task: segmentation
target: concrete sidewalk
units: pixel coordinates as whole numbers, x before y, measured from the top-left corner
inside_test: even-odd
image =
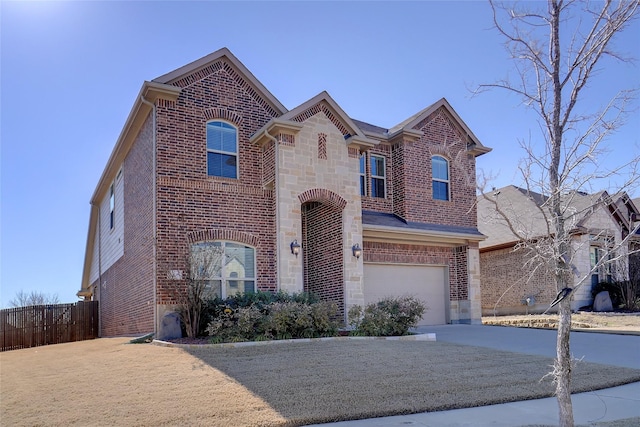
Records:
[[[554,426],[558,424],[558,407],[556,398],[547,398],[473,408],[341,422],[318,425],[336,427],[397,427],[411,425],[415,426],[478,427]],[[474,325],[444,325],[420,328],[418,332],[436,333],[436,340],[466,345],[485,347],[514,352],[555,357],[556,331],[550,330]],[[574,422],[577,426],[611,422],[614,427],[631,426],[640,426],[640,383],[633,383],[628,385],[573,395]],[[640,369],[640,336],[597,333],[573,332],[571,336],[571,347],[573,356],[586,362],[596,363]],[[626,423],[615,423],[615,420],[635,419]]]

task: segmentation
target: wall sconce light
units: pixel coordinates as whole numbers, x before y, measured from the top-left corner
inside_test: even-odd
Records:
[[[358,260],[362,253],[362,250],[358,243],[357,243],[352,246],[352,250],[353,256],[357,258]]]
[[[297,241],[297,239],[293,239],[295,240],[290,243],[291,253],[293,254],[297,257],[300,251],[300,245]]]

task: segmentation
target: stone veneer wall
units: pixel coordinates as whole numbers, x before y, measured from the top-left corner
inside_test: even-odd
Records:
[[[360,197],[358,183],[358,156],[350,155],[342,132],[322,108],[310,108],[309,112],[301,115],[304,119],[302,129],[297,133],[293,144],[280,144],[278,151],[278,163],[276,183],[277,190],[278,216],[279,253],[283,254],[279,261],[279,281],[281,289],[290,292],[298,292],[304,289],[303,264],[304,255],[297,258],[290,254],[289,245],[294,239],[301,241],[302,233],[302,203],[315,202],[340,208],[342,213],[340,230],[340,247],[334,253],[326,248],[321,252],[326,259],[315,261],[320,265],[334,264],[341,267],[344,272],[343,291],[345,295],[345,312],[351,304],[363,304],[362,283],[362,263],[351,255],[351,245],[362,242],[361,211]],[[327,222],[319,216],[313,220],[323,224]],[[330,218],[333,214],[331,208],[323,212]],[[319,152],[319,140],[323,142]]]

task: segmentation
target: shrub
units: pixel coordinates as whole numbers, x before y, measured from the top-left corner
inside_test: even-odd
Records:
[[[404,297],[391,297],[383,299],[375,303],[368,304],[364,310],[359,306],[355,306],[350,309],[348,313],[349,324],[354,328],[354,335],[377,336],[392,336],[407,335],[410,329],[416,327],[426,309],[425,303],[413,297],[407,296]]]
[[[317,337],[326,336],[336,336],[338,329],[338,324],[335,320],[338,311],[336,303],[320,301],[308,294],[295,294],[258,292],[238,295],[222,300],[218,298],[211,303],[210,310],[211,320],[206,330],[212,338],[212,342],[233,342],[242,341]]]

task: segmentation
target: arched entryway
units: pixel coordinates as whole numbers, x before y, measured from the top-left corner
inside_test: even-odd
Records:
[[[344,318],[345,297],[344,292],[343,220],[343,210],[346,203],[343,199],[333,193],[323,190],[320,194],[316,193],[314,197],[305,198],[301,197],[301,209],[303,248],[303,269],[304,291],[316,294],[321,300],[337,302],[340,318]]]

